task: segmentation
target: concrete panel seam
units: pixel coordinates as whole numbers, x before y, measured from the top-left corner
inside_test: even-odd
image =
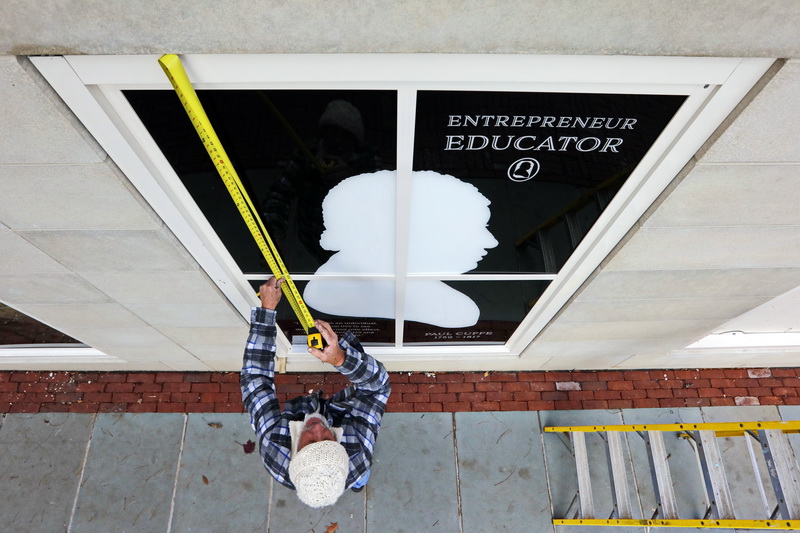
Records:
[[[167,533],[171,533],[174,515],[175,503],[181,466],[182,457],[184,449],[187,428],[188,420],[188,414],[183,414],[183,426],[181,435],[179,452],[177,461],[174,481],[167,526]]]
[[[82,463],[75,495],[68,522],[67,533],[71,533],[74,518],[79,498],[81,486],[82,486],[86,467],[88,460],[94,428],[97,418],[97,413],[92,414],[92,421],[89,427],[89,434]]]
[[[460,478],[458,447],[457,437],[456,416],[455,411],[451,415],[452,430],[454,450],[455,473],[456,481],[457,511],[459,527],[459,533],[464,533],[463,526],[462,501]]]

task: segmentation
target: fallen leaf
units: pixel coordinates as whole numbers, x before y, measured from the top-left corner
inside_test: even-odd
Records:
[[[328,526],[327,526],[324,533],[336,533],[338,529],[338,523],[332,523]]]
[[[243,444],[242,445],[244,452],[244,453],[249,454],[254,452],[255,448],[255,443],[248,439],[247,443]]]
[[[209,484],[209,480],[208,479],[205,475],[202,475],[202,480],[205,485],[207,485]]]
[[[223,424],[221,423],[215,422],[211,422],[207,424],[210,427],[218,429],[223,427]]]

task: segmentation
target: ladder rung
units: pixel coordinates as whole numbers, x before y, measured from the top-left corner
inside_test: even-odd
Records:
[[[606,435],[611,473],[612,493],[617,510],[617,518],[622,519],[627,519],[631,518],[631,506],[627,480],[624,455],[621,443],[621,434],[618,432],[608,432]]]
[[[773,461],[774,474],[777,478],[785,506],[785,519],[800,519],[800,480],[798,480],[798,467],[795,455],[787,436],[779,430],[763,430]],[[773,477],[773,469],[769,468],[770,476]]]
[[[543,260],[545,272],[557,272],[555,257],[552,244],[549,233],[545,228],[538,233],[538,237]]]
[[[699,443],[701,450],[700,457],[711,506],[716,518],[723,520],[735,518],[732,500],[721,454],[715,434],[713,430],[702,430],[697,432],[699,436]]]
[[[586,448],[585,437],[583,433],[577,434],[572,434],[573,449],[577,473],[579,498],[580,502],[581,518],[594,518],[594,506],[591,487],[591,482],[589,470],[588,456]]]
[[[565,213],[565,219],[572,247],[574,250],[579,244],[583,237],[583,233],[576,212]]]
[[[747,432],[744,439],[748,450],[748,454],[750,457],[755,481],[758,488],[766,518],[773,519],[776,515],[771,510],[766,494],[760,474],[760,470],[752,444],[752,437],[755,435],[751,432]],[[757,434],[755,439],[758,440]],[[720,436],[718,432],[716,436]]]
[[[662,432],[651,431],[647,433],[647,439],[650,447],[648,456],[651,460],[651,466],[656,482],[656,494],[661,513],[660,518],[669,520],[678,518],[678,514],[674,490],[664,442]]]

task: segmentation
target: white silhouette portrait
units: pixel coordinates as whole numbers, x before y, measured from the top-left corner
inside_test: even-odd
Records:
[[[395,283],[393,279],[376,279],[367,277],[379,275],[391,278],[395,270],[395,231],[396,173],[391,170],[350,177],[331,189],[322,204],[325,229],[319,242],[323,249],[337,252],[315,272],[320,275],[346,275],[351,279],[314,279],[307,284],[303,295],[307,304],[321,312],[341,316],[395,318]],[[473,270],[490,249],[499,244],[486,227],[490,218],[489,201],[472,185],[451,176],[429,171],[412,172],[410,214],[408,272],[414,274],[453,275]],[[481,311],[472,299],[438,280],[406,279],[404,319],[449,328],[468,327],[477,323]]]

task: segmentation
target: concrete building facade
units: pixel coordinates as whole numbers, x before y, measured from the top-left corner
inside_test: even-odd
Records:
[[[633,189],[606,231],[584,245],[582,259],[558,279],[504,347],[431,350],[399,349],[383,357],[390,370],[494,370],[795,366],[800,355],[800,7],[790,2],[5,2],[0,23],[0,301],[83,342],[89,348],[82,353],[35,349],[0,350],[0,369],[237,370],[246,333],[246,307],[256,303],[210,265],[226,261],[192,238],[191,218],[164,214],[180,211],[181,201],[144,188],[135,168],[147,170],[147,159],[126,159],[138,151],[97,102],[112,100],[115,83],[166,84],[154,62],[162,53],[180,53],[201,84],[225,83],[228,69],[246,69],[249,60],[275,66],[277,77],[344,84],[437,79],[440,84],[582,83],[669,83],[692,85],[685,95],[701,91],[705,83],[714,93],[700,99],[636,191]],[[318,368],[285,344],[290,371]],[[750,341],[743,344],[706,343],[689,348],[711,334],[711,339]],[[80,102],[96,98],[97,113],[82,108]],[[525,62],[544,72],[519,72]]]

